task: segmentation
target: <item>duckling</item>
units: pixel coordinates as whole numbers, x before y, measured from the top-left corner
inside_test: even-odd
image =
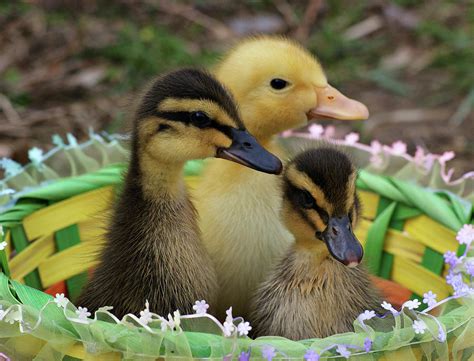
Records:
[[[324,147],[305,151],[299,154],[288,164],[283,176],[283,200],[282,217],[287,227],[295,237],[295,243],[286,253],[257,290],[254,299],[251,318],[256,336],[271,335],[294,339],[321,338],[337,333],[353,331],[352,323],[363,310],[379,310],[380,298],[375,288],[370,282],[368,272],[360,263],[363,256],[363,249],[353,232],[360,215],[360,204],[355,190],[356,171],[346,155],[335,149]]]
[[[183,69],[166,74],[155,80],[140,100],[134,116],[131,146],[131,156],[123,190],[114,210],[99,263],[77,303],[93,312],[102,306],[113,306],[115,315],[121,318],[124,314],[140,312],[148,299],[151,311],[164,315],[177,309],[190,314],[195,300],[205,299],[212,305],[216,291],[216,275],[210,259],[202,243],[196,217],[196,212],[187,194],[182,173],[185,161],[215,156],[233,161],[260,171],[278,174],[282,167],[280,160],[260,146],[244,127],[235,104],[230,95],[220,83],[208,73],[194,69]]]
[[[203,233],[203,240],[217,269],[219,288],[217,315],[223,317],[227,308],[232,305],[235,315],[247,316],[249,300],[252,293],[268,272],[272,264],[291,245],[293,238],[280,221],[281,196],[278,178],[236,167],[229,163],[213,159],[208,163],[194,197],[200,216],[200,227]],[[276,135],[285,130],[303,126],[315,116],[324,116],[339,119],[364,119],[368,117],[368,110],[362,103],[347,98],[328,83],[322,67],[312,54],[293,41],[278,37],[258,37],[243,41],[230,51],[216,67],[215,74],[233,93],[239,105],[243,119],[249,130],[267,150],[284,157],[284,151],[277,145]]]

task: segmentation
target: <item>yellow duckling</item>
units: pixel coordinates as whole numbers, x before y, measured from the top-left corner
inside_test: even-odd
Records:
[[[219,82],[207,73],[196,69],[182,69],[162,76],[156,79],[140,100],[134,117],[130,160],[123,190],[114,210],[98,265],[76,304],[94,311],[103,306],[113,306],[115,315],[120,317],[128,313],[139,313],[148,299],[151,312],[165,315],[178,309],[185,313],[191,313],[194,301],[204,299],[213,304],[216,292],[216,275],[210,259],[202,243],[194,208],[189,199],[183,177],[183,168],[186,161],[214,156],[224,158],[261,171],[278,174],[282,167],[280,160],[262,148],[246,130],[231,96]]]
[[[292,243],[292,237],[280,222],[281,197],[278,178],[234,166],[228,162],[212,160],[203,174],[202,181],[195,194],[196,203],[201,219],[200,225],[204,242],[217,270],[219,288],[218,305],[218,315],[223,317],[225,309],[232,305],[235,313],[243,316],[247,315],[249,298],[269,270],[272,264]],[[244,41],[231,50],[216,67],[215,74],[232,92],[239,105],[243,119],[249,130],[265,148],[277,154],[283,154],[275,142],[275,136],[284,130],[304,126],[316,115],[341,119],[364,119],[368,117],[368,110],[362,103],[348,98],[329,85],[321,65],[310,53],[293,41],[278,37],[258,37]]]
[[[254,336],[274,335],[296,340],[312,338],[322,338],[338,333],[353,331],[353,321],[365,310],[379,310],[380,297],[370,281],[368,273],[363,266],[359,266],[363,256],[363,249],[353,232],[360,215],[360,206],[355,189],[356,171],[346,155],[335,149],[323,147],[305,151],[296,156],[287,166],[283,176],[283,207],[282,214],[285,224],[295,237],[295,243],[278,262],[256,292],[253,303],[253,311],[250,319],[254,328]]]

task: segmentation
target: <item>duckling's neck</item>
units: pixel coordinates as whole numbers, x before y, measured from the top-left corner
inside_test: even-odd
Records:
[[[319,265],[329,259],[330,255],[326,245],[323,241],[318,240],[314,239],[296,239],[294,247],[297,254],[303,255],[304,254],[312,260],[307,264],[315,265]]]
[[[144,153],[140,158],[139,162],[140,172],[140,185],[145,199],[150,200],[160,200],[164,197],[174,199],[179,199],[185,196],[185,188],[183,174],[184,163],[178,162],[171,163],[158,160],[146,153]]]

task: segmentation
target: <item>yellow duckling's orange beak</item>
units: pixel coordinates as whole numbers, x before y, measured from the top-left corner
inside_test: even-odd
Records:
[[[326,117],[343,120],[363,120],[369,118],[369,112],[367,107],[362,103],[347,97],[335,88],[328,84],[326,87],[315,87],[318,105],[307,113],[309,120],[317,116],[321,116]]]

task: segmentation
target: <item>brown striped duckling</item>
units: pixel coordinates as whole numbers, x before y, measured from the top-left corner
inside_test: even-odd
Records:
[[[225,310],[231,306],[236,314],[247,317],[249,309],[248,301],[256,287],[260,284],[276,260],[281,257],[294,240],[280,221],[281,197],[278,178],[235,166],[229,162],[212,159],[207,165],[198,188],[194,195],[200,216],[200,227],[203,233],[203,240],[215,265],[218,276],[219,288],[217,312],[221,317],[225,317]],[[367,119],[368,111],[365,105],[342,94],[329,83],[322,66],[314,56],[300,45],[291,40],[280,37],[261,36],[247,39],[239,43],[227,53],[215,68],[216,77],[232,91],[241,110],[242,118],[250,131],[266,149],[278,155],[285,155],[284,151],[277,143],[276,135],[285,130],[304,126],[317,115],[339,119]]]
[[[134,117],[131,146],[131,156],[123,189],[115,206],[98,265],[76,304],[94,311],[103,306],[113,306],[113,312],[118,318],[128,313],[139,313],[148,299],[150,311],[165,315],[177,309],[185,313],[192,313],[192,306],[196,300],[206,299],[212,306],[217,291],[216,276],[212,263],[201,241],[196,212],[188,196],[183,177],[183,167],[188,160],[210,157],[225,158],[260,171],[276,174],[280,173],[282,166],[280,160],[260,146],[244,127],[233,99],[223,86],[208,73],[194,69],[182,69],[162,76],[155,80],[139,101]]]
[[[282,217],[287,227],[295,238],[295,243],[275,266],[256,292],[253,302],[251,321],[255,331],[255,336],[274,335],[296,340],[301,339],[326,337],[333,334],[351,331],[353,322],[364,310],[379,309],[380,301],[378,293],[370,281],[368,273],[360,263],[363,256],[363,249],[353,232],[360,215],[360,206],[355,187],[356,177],[356,170],[347,156],[338,150],[327,147],[322,147],[305,151],[296,156],[287,166],[283,176],[283,202]]]

